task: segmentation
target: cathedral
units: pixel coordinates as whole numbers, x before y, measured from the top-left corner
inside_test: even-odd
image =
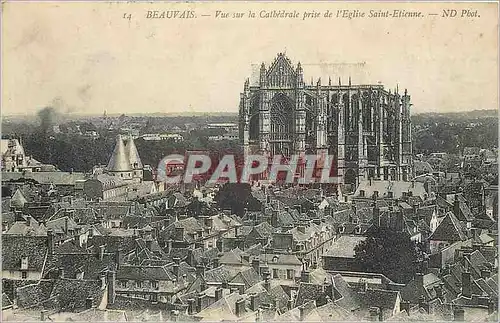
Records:
[[[261,63],[258,80],[254,85],[247,79],[240,97],[239,116],[239,137],[246,154],[257,154],[275,155],[328,154],[334,157],[334,171],[340,183],[354,188],[363,180],[375,179],[408,181],[412,176],[412,143],[410,109],[410,97],[405,89],[401,94],[398,89],[391,92],[379,84],[354,85],[349,77],[349,84],[332,84],[331,78],[325,85],[319,78],[315,84],[305,84],[303,70],[300,61],[295,67],[284,53],[279,53],[270,66]]]

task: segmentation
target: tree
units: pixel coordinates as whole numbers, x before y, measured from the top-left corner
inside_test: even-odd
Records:
[[[408,283],[416,273],[420,269],[418,265],[422,258],[422,254],[420,246],[413,242],[407,234],[403,232],[396,232],[386,228],[374,227],[368,233],[367,239],[358,244],[355,248],[355,257],[362,271],[380,273],[399,283]]]
[[[257,211],[261,210],[261,203],[257,199],[252,196],[251,189],[250,185],[246,183],[226,183],[217,193],[215,198],[220,208],[225,209],[231,209],[232,213],[242,216],[244,215],[244,210],[246,207],[250,211]]]

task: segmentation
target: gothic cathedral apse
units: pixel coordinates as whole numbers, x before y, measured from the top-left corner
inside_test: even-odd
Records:
[[[315,84],[304,84],[303,68],[299,62],[295,67],[283,53],[279,53],[272,64],[268,67],[261,63],[258,84],[251,84],[248,78],[244,84],[244,90],[241,94],[239,112],[239,136],[246,153],[257,153],[271,155],[281,154],[285,156],[299,154],[327,153],[334,156],[336,173],[341,183],[354,187],[362,180],[373,178],[388,180],[409,180],[412,175],[412,144],[410,112],[410,97],[406,90],[401,95],[397,89],[392,93],[381,85],[353,85],[349,77],[349,84],[332,84],[331,77],[325,86],[319,78]]]

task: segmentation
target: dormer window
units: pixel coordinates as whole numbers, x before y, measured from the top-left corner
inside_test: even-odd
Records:
[[[28,270],[28,257],[22,257],[21,262],[21,270]]]
[[[359,192],[359,196],[362,197],[366,196],[365,195],[365,191],[364,190],[360,190]]]

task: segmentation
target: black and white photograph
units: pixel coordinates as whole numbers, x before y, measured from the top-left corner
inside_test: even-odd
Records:
[[[499,1],[440,2],[262,1],[6,1],[1,5],[1,232],[2,301],[1,322],[362,322],[367,321],[460,322],[498,322],[499,288],[498,279]]]

